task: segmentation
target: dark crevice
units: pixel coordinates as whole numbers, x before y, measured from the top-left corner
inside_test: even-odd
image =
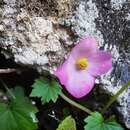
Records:
[[[36,102],[37,108],[38,106],[39,111],[37,114],[37,116],[39,120],[39,130],[55,130],[60,122],[61,121],[62,121],[65,116],[63,112],[65,110],[63,109],[68,109],[70,114],[75,118],[77,125],[77,129],[83,130],[84,124],[85,126],[83,119],[88,115],[75,107],[73,107],[66,102],[64,101],[60,98],[58,100],[55,104],[51,102],[42,106],[40,99],[36,98],[31,98]],[[27,97],[30,94],[32,89],[31,86],[33,84],[34,80],[40,76],[38,72],[36,70],[32,69],[26,67],[26,70],[22,71],[21,72],[20,74],[14,73],[5,74],[1,74],[0,77],[8,86],[10,88],[12,88],[16,86],[17,85],[24,87]],[[86,105],[92,110],[100,110],[106,102],[108,100],[109,96],[102,91],[101,92],[98,86],[95,86],[94,90],[91,93],[85,97],[76,101],[84,105]],[[0,60],[1,60],[0,64],[0,68],[19,68],[23,69],[24,67],[15,63],[13,60],[14,59],[6,59],[4,55],[0,53]],[[106,115],[115,114],[116,110],[115,111],[112,107],[106,114]],[[65,92],[69,97],[70,95],[66,93],[66,90]],[[72,96],[71,98],[72,98],[75,100]],[[2,86],[1,82],[0,85]]]

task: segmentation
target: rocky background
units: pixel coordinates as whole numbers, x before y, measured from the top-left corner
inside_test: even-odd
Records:
[[[122,84],[126,83],[130,78],[130,0],[21,0],[0,0],[0,46],[2,49],[1,53],[3,53],[7,58],[11,58],[17,63],[23,66],[28,66],[36,69],[40,72],[49,71],[52,73],[57,66],[64,61],[64,59],[74,45],[75,42],[79,40],[79,38],[87,36],[91,36],[96,37],[97,40],[101,49],[111,51],[113,58],[113,69],[108,73],[100,78],[96,79],[96,83],[109,94],[114,94],[118,91]],[[116,107],[118,111],[122,114],[122,120],[125,124],[127,128],[130,128],[130,89],[129,89],[121,95],[118,99],[118,103],[119,103]]]

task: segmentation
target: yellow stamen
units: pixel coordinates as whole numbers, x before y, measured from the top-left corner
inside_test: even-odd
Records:
[[[78,69],[82,69],[82,70],[86,68],[88,66],[88,62],[87,58],[79,58],[76,62],[76,66]]]

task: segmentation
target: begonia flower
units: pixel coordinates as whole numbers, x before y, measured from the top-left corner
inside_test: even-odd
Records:
[[[89,37],[87,38],[81,39],[77,44],[72,50],[69,56],[63,64],[58,67],[54,74],[56,76],[59,78],[61,84],[64,85],[68,92],[73,96],[77,98],[80,98],[88,94],[92,89],[94,85],[96,77],[106,73],[107,72],[112,68],[112,58],[110,53],[103,51],[98,49],[98,45],[95,39],[96,38]]]

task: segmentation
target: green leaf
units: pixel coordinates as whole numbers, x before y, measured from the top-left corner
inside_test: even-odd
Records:
[[[21,93],[18,97],[18,95],[16,96],[14,92],[13,94],[17,97],[15,99],[11,99],[8,103],[9,104],[4,103],[0,103],[0,130],[36,130],[38,127],[36,122],[34,122],[35,113],[38,111],[36,107],[32,105],[28,98],[21,96],[25,93]],[[13,90],[20,90],[19,92],[21,91],[22,92],[20,88],[16,88],[9,91],[15,92],[17,92]]]
[[[59,84],[54,80],[49,80],[45,78],[44,79],[40,79],[36,80],[34,84],[32,85],[33,89],[30,96],[33,97],[40,97],[42,102],[45,103],[47,103],[51,101],[52,99],[53,103],[54,101],[55,103],[58,98],[58,96],[61,92],[61,88]]]
[[[74,119],[70,116],[67,117],[61,122],[56,130],[76,130],[76,123]]]
[[[121,125],[116,122],[115,117],[113,117],[113,116],[106,120],[104,120],[103,116],[98,112],[94,112],[92,113],[91,114],[91,115],[87,117],[84,121],[87,123],[84,128],[84,130],[124,130],[121,126]]]
[[[63,118],[64,118],[70,115],[70,109],[66,107],[65,108],[64,107],[62,111],[63,113]]]
[[[14,88],[9,89],[9,90],[16,98],[20,97],[24,97],[25,96],[23,87],[19,86],[17,86]],[[7,92],[7,95],[10,96],[9,92]]]

